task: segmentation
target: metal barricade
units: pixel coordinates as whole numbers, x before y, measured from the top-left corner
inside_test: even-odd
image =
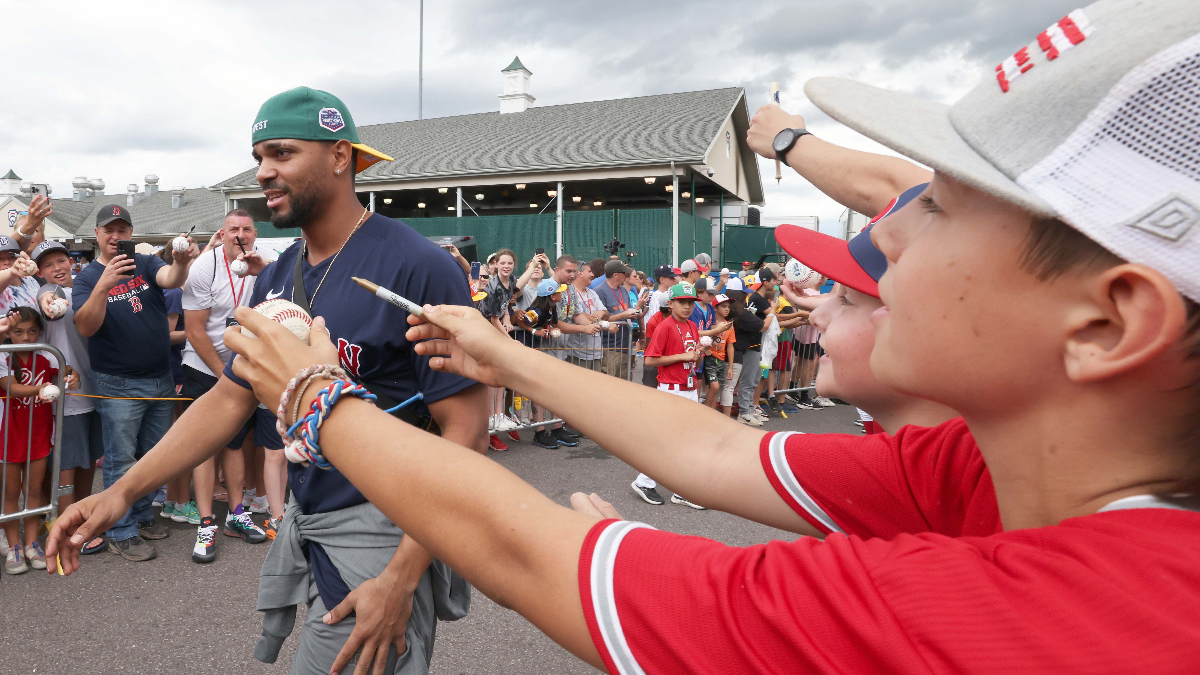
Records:
[[[74,485],[60,486],[59,481],[63,416],[66,398],[65,379],[66,362],[61,352],[47,343],[22,344],[0,344],[0,358],[5,359],[10,376],[14,371],[13,364],[19,352],[46,352],[53,356],[59,365],[57,375],[50,382],[59,388],[60,396],[53,406],[53,426],[49,458],[49,494],[44,496],[45,505],[29,507],[31,489],[40,489],[40,485],[34,487],[28,479],[33,453],[34,414],[37,408],[36,397],[11,397],[0,389],[0,400],[3,404],[2,429],[3,439],[0,444],[0,500],[0,523],[48,514],[50,521],[57,517],[58,495],[72,492]],[[25,436],[24,489],[18,496],[18,503],[25,507],[11,512],[6,510],[10,488],[8,476],[10,449],[10,430],[16,421],[12,418],[13,404],[19,400],[28,406],[27,432]],[[21,546],[20,541],[9,541],[11,546]],[[36,365],[36,355],[33,360]]]
[[[585,369],[631,381],[637,368],[636,340],[620,338],[624,326],[629,327],[629,321],[613,322],[618,328],[618,334],[602,333],[594,336],[582,334],[565,334],[555,338],[540,339],[540,344],[531,348]],[[492,434],[514,432],[554,425],[564,421],[518,392],[497,389],[492,392],[492,396],[505,396],[502,408],[507,417],[517,422],[517,426],[488,429]],[[627,342],[627,346],[605,347],[603,343],[606,335],[612,335],[615,339]],[[493,409],[500,408],[499,401],[492,401]]]

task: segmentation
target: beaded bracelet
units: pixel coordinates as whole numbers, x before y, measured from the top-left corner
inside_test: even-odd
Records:
[[[333,467],[321,454],[319,443],[319,428],[331,412],[336,403],[345,395],[355,396],[373,402],[377,397],[359,384],[343,379],[339,379],[321,389],[310,405],[309,414],[295,423],[283,437],[285,441],[285,455],[289,461],[314,464],[319,468],[327,470]]]

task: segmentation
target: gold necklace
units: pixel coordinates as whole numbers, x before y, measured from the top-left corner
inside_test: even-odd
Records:
[[[344,248],[368,216],[369,210],[365,207],[363,213],[350,234],[342,245],[335,254],[320,281],[309,302],[310,311],[315,304],[315,300],[336,260]],[[307,253],[307,242],[305,242],[305,256]]]

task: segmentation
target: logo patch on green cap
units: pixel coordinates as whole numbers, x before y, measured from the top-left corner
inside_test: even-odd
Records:
[[[336,132],[342,129],[345,125],[344,120],[339,110],[335,108],[327,107],[320,110],[318,116],[318,122],[320,126],[325,128],[332,132]]]

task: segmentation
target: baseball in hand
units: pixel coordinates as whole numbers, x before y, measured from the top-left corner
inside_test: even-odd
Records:
[[[38,271],[37,263],[23,255],[15,260],[12,266],[13,270],[19,275],[23,277],[30,277],[35,275]]]
[[[818,287],[820,283],[821,275],[794,258],[788,260],[784,267],[783,272],[785,278],[792,283],[794,287],[802,289],[806,288],[810,289],[814,289]]]
[[[297,305],[289,301],[281,299],[272,299],[255,306],[254,310],[289,329],[298,338],[307,343],[312,321],[310,315]],[[247,328],[242,325],[241,330],[244,335],[256,339],[255,335]]]
[[[550,337],[555,338],[561,337],[562,333],[560,329],[554,328],[550,330]]]
[[[40,390],[39,397],[42,402],[52,402],[57,400],[61,393],[59,388],[55,385],[51,384],[47,384]]]
[[[599,322],[601,329],[608,329],[610,325],[610,322],[606,320],[603,320]]]
[[[184,236],[178,236],[172,240],[172,248],[174,252],[181,253],[188,251],[191,245],[191,244]]]
[[[701,347],[711,347],[713,341],[711,336],[701,336],[700,343]]]
[[[231,263],[230,268],[233,274],[240,277],[244,277],[248,273],[249,269],[248,263],[243,260],[236,260]]]
[[[57,319],[62,317],[66,312],[69,306],[65,298],[55,297],[48,302],[44,308],[47,318],[52,319]]]

